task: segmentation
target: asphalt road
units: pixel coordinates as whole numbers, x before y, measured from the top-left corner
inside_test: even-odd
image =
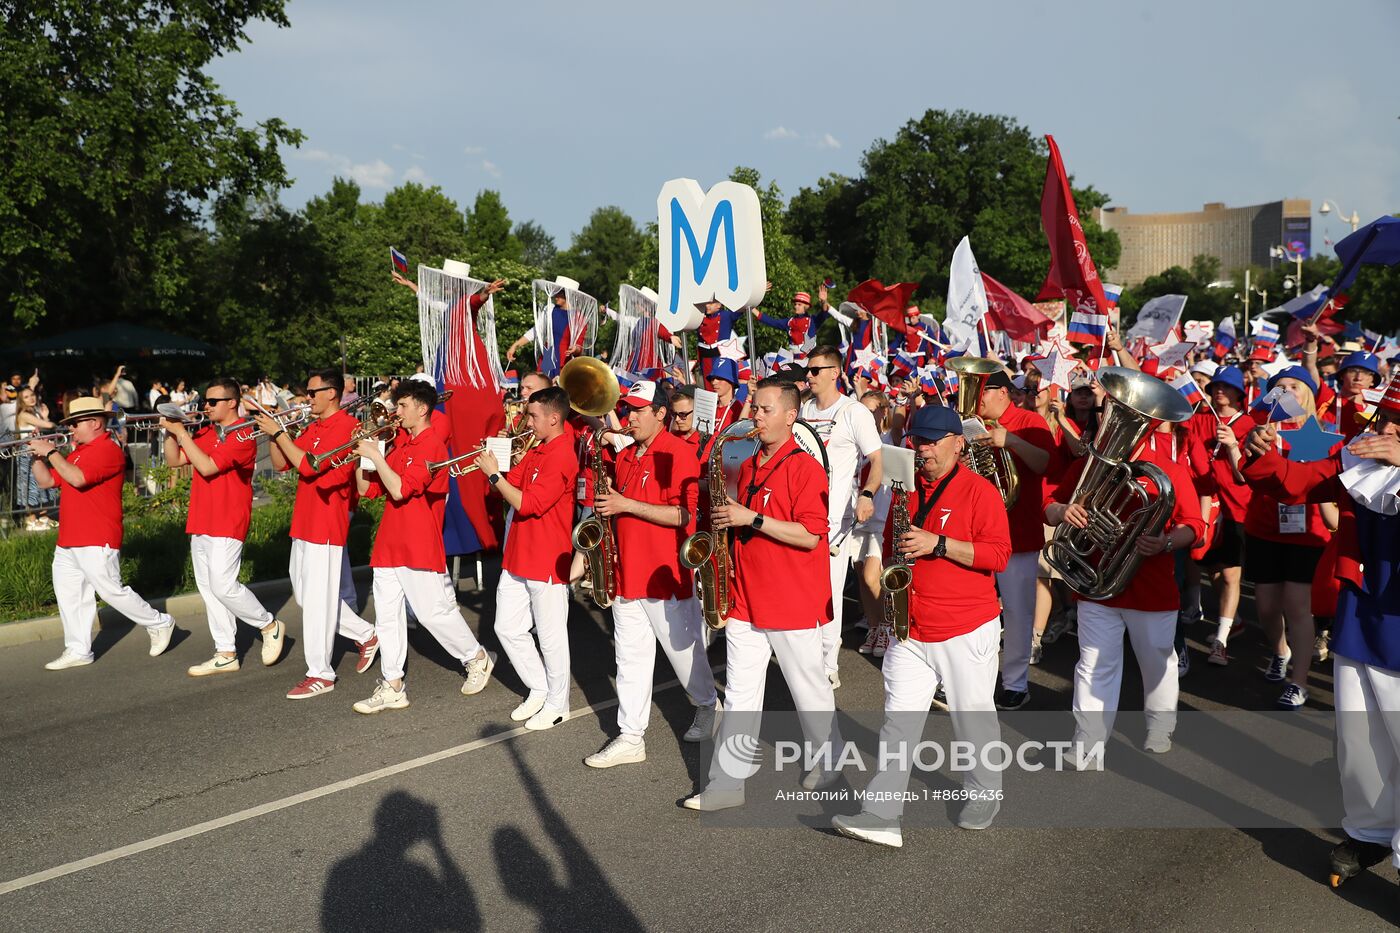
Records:
[[[140,631],[103,632],[93,666],[53,674],[41,668],[60,648],[52,641],[0,650],[0,792],[7,823],[0,860],[0,929],[30,931],[287,929],[471,930],[476,929],[801,929],[1122,930],[1378,929],[1397,921],[1396,872],[1383,864],[1334,893],[1324,881],[1333,832],[1300,830],[994,829],[977,834],[949,827],[912,829],[898,852],[845,840],[815,822],[781,828],[719,828],[676,806],[708,767],[700,748],[679,743],[692,711],[678,687],[658,690],[645,763],[596,772],[580,763],[610,736],[614,723],[611,650],[604,617],[575,606],[571,620],[575,717],[547,733],[525,733],[507,718],[521,691],[509,667],[477,698],[460,696],[460,677],[424,632],[412,632],[409,665],[411,708],[365,718],[349,708],[373,688],[374,673],[355,675],[351,657],[339,658],[340,686],[327,696],[293,704],[281,696],[304,673],[298,644],[277,668],[262,668],[255,648],[237,674],[194,680],[183,671],[212,650],[202,616],[178,620],[184,633],[165,656],[150,660]],[[1249,634],[1232,646],[1239,659],[1227,670],[1207,667],[1199,642],[1182,693],[1183,708],[1268,708],[1278,689],[1262,681],[1259,638]],[[845,709],[880,709],[878,667],[854,651],[860,634],[848,631],[839,703]],[[1046,665],[1033,669],[1035,706],[1065,710],[1076,642],[1068,638],[1047,649]],[[489,594],[462,593],[469,621],[493,616]],[[1330,664],[1314,671],[1312,707],[1329,707]],[[56,867],[64,872],[9,891],[6,884]],[[768,702],[790,704],[775,667]],[[1142,696],[1129,662],[1124,708]],[[297,609],[289,605],[281,615],[299,633]],[[673,679],[662,658],[657,684]]]

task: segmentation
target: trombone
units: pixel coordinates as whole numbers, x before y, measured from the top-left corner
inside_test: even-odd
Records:
[[[0,442],[0,460],[14,459],[24,454],[30,441],[38,440],[51,442],[57,448],[65,447],[71,444],[71,435],[64,431],[58,431],[45,434],[34,435]]]
[[[430,473],[434,475],[443,469],[447,469],[452,477],[462,477],[475,471],[479,468],[470,462],[478,457],[487,450],[487,446],[483,445],[466,453],[439,462],[429,462],[426,466]],[[532,429],[528,429],[518,434],[510,436],[511,446],[511,464],[505,465],[506,469],[518,462],[537,442]]]

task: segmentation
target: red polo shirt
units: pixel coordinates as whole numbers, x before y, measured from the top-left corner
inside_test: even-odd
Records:
[[[1215,425],[1219,423],[1213,415],[1209,415],[1211,422],[1211,434],[1206,446],[1211,453],[1211,477],[1214,482],[1214,491],[1220,500],[1222,511],[1237,523],[1244,522],[1252,494],[1252,486],[1236,479],[1228,453],[1220,447],[1215,437]],[[1227,424],[1243,449],[1244,439],[1255,425],[1251,418],[1242,413],[1237,413]]]
[[[109,434],[104,432],[97,439],[77,447],[64,458],[82,471],[86,485],[80,489],[70,485],[55,471],[51,471],[60,490],[58,546],[68,548],[102,546],[119,549],[122,543],[122,489],[126,455]]]
[[[730,552],[735,572],[732,617],[746,620],[759,629],[790,630],[813,628],[833,619],[829,558],[825,540],[828,532],[828,481],[821,464],[790,438],[766,462],[759,464],[757,455],[742,462],[738,476],[739,501],[770,520],[796,522],[821,539],[810,551],[789,546],[757,530],[745,538],[736,531]],[[751,498],[746,495],[750,487],[756,488]]]
[[[223,441],[219,441],[217,428],[205,427],[193,436],[194,445],[213,460],[219,472],[211,477],[205,477],[196,470],[192,471],[191,487],[186,532],[192,535],[204,535],[245,540],[249,526],[253,493],[252,480],[257,452],[256,440],[240,440],[234,431]]]
[[[447,470],[439,470],[435,476],[429,473],[427,464],[447,459],[446,447],[440,435],[428,426],[415,437],[401,431],[386,456],[387,465],[401,478],[401,499],[397,500],[389,495],[378,475],[370,472],[365,498],[385,498],[384,512],[376,534],[370,563],[372,567],[401,567],[442,573],[446,570],[443,536],[443,520],[449,479]]]
[[[313,472],[304,457],[298,470],[299,483],[294,508],[290,537],[311,543],[344,546],[347,539],[354,473],[358,460],[337,468],[323,467],[320,472]],[[294,441],[296,447],[309,453],[321,454],[346,444],[359,423],[354,417],[342,410],[324,419],[313,419]]]
[[[574,489],[579,470],[571,432],[567,430],[550,441],[532,448],[507,475],[507,480],[522,492],[522,503],[515,512],[506,541],[502,568],[523,578],[543,582],[564,583],[568,581],[572,552],[572,536],[574,513]]]
[[[1011,405],[997,421],[1010,433],[1037,448],[1047,451],[1051,455],[1043,473],[1034,473],[1015,451],[1011,451],[1019,481],[1019,496],[1009,512],[1010,539],[1013,554],[1040,550],[1044,547],[1043,494],[1044,477],[1056,467],[1055,441],[1044,418],[1039,413]]]
[[[615,470],[616,490],[630,499],[649,504],[684,507],[691,518],[687,527],[665,527],[632,515],[623,515],[613,519],[619,554],[618,594],[624,598],[685,599],[693,594],[691,572],[682,568],[679,559],[680,546],[695,525],[700,467],[692,446],[683,439],[663,429],[639,456],[636,443],[618,452]]]
[[[997,488],[976,473],[960,465],[921,526],[924,530],[973,544],[973,564],[969,568],[949,559],[929,555],[915,559],[909,595],[911,637],[922,642],[940,642],[972,631],[996,617],[999,607],[994,575],[1005,568],[1013,548],[1007,513]],[[927,498],[942,480],[928,482],[920,471],[916,476],[916,489],[905,493],[910,522],[918,515],[920,496]],[[892,562],[893,517],[886,520],[886,567]]]

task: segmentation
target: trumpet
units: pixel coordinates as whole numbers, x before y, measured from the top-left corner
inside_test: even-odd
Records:
[[[447,460],[426,463],[427,468],[432,475],[443,469],[447,469],[450,476],[459,477],[467,475],[477,470],[477,465],[470,463],[487,450],[487,445],[482,446]],[[521,433],[511,436],[511,453],[512,465],[520,460],[537,443],[533,430],[528,429]]]
[[[290,431],[295,427],[301,426],[309,416],[310,403],[303,403],[273,412],[267,412],[255,403],[251,403],[279,423],[281,430]],[[231,424],[219,427],[219,440],[224,442],[230,435],[240,442],[246,442],[262,436],[262,431],[254,419],[250,418]]]
[[[353,432],[349,440],[345,444],[319,454],[309,453],[305,455],[308,467],[314,472],[319,472],[328,462],[331,468],[339,468],[351,463],[359,456],[354,450],[363,440],[376,440],[382,435],[392,436],[399,428],[401,420],[396,414],[381,423],[362,425]]]
[[[29,442],[35,440],[48,441],[58,448],[64,447],[71,444],[71,435],[67,432],[58,431],[46,434],[41,434],[0,442],[0,460],[16,458],[26,453]]]

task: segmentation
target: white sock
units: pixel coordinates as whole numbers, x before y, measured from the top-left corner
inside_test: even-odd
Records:
[[[1222,645],[1226,645],[1228,641],[1228,637],[1233,625],[1234,620],[1231,618],[1221,617],[1218,622],[1216,637],[1217,641]]]

